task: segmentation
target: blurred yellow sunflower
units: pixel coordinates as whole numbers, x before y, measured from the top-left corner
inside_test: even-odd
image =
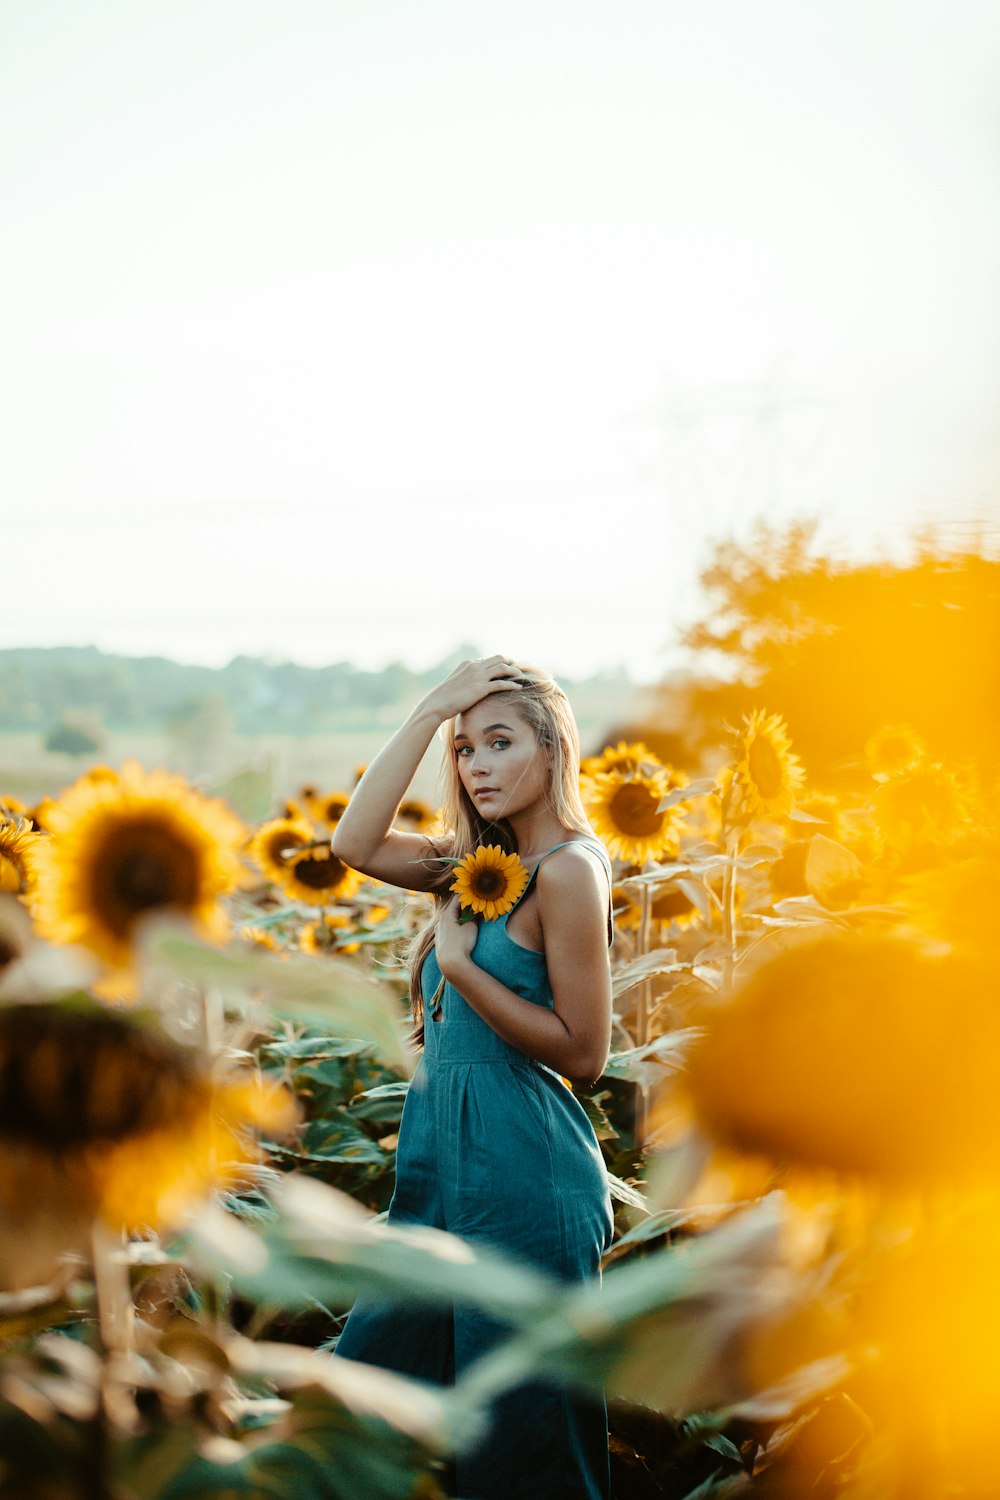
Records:
[[[54,799],[48,796],[43,796],[35,806],[28,808],[24,815],[33,823],[36,830],[46,832],[50,830],[50,819],[51,813],[56,804]]]
[[[680,833],[684,825],[684,815],[676,805],[663,811],[658,810],[660,802],[671,788],[667,771],[659,771],[647,776],[638,772],[610,771],[585,779],[581,787],[585,807],[596,831],[613,857],[640,866],[647,860],[658,860],[678,853]]]
[[[591,777],[613,771],[631,774],[638,771],[647,775],[663,768],[663,762],[642,742],[627,742],[621,739],[616,745],[606,747],[598,755],[587,757],[581,762],[581,776]]]
[[[340,860],[327,845],[323,845],[291,856],[283,868],[278,882],[286,895],[294,899],[317,905],[325,905],[350,898],[362,882],[363,876]]]
[[[680,929],[699,923],[702,913],[678,884],[670,883],[658,888],[650,902],[650,919],[658,923],[673,923]],[[641,907],[639,902],[617,885],[613,889],[613,907],[616,924],[624,931],[636,930],[641,922]],[[639,873],[638,867],[623,872],[622,878]]]
[[[346,794],[339,792],[332,792],[324,794],[318,794],[309,799],[308,807],[313,817],[320,823],[329,828],[335,827],[348,806],[349,798]]]
[[[31,909],[41,934],[53,941],[83,944],[114,968],[125,969],[130,962],[137,923],[151,913],[168,912],[188,917],[210,940],[224,936],[228,925],[218,898],[246,881],[239,850],[246,840],[246,829],[225,803],[194,791],[183,778],[164,771],[147,772],[136,761],[128,761],[115,782],[78,782],[62,794],[48,815],[53,837],[40,842],[33,855],[37,877],[30,894]]]
[[[876,788],[873,799],[875,823],[882,838],[891,848],[905,848],[915,842],[950,843],[966,830],[968,823],[967,799],[957,777],[940,762],[924,762],[911,769],[889,775]]]
[[[742,814],[751,817],[758,814],[778,816],[788,813],[804,780],[804,773],[796,757],[792,752],[786,726],[780,715],[767,715],[763,710],[754,710],[750,716],[745,716],[733,781],[740,793]]]
[[[176,1227],[213,1188],[238,1185],[259,1155],[251,1129],[282,1135],[295,1124],[295,1105],[286,1090],[251,1077],[215,1080],[196,1056],[158,1031],[134,1013],[108,1010],[81,994],[59,1001],[0,1007],[0,1211],[7,1239],[35,1215],[85,1224],[99,1216],[115,1229]]]
[[[26,819],[19,815],[9,817],[0,815],[0,893],[20,894],[28,890],[32,883],[35,871],[34,854],[38,846],[44,842],[44,836],[37,833]]]
[[[81,781],[94,782],[118,782],[118,771],[104,764],[95,764],[87,769],[80,778]]]
[[[316,835],[312,826],[304,817],[283,817],[264,822],[256,831],[248,846],[249,856],[260,871],[272,881],[280,881],[291,857],[306,845],[315,841]]]
[[[29,814],[27,806],[22,800],[11,794],[0,795],[0,813],[9,816],[20,816]]]
[[[908,770],[914,767],[926,756],[925,744],[912,728],[906,725],[882,725],[867,741],[864,748],[865,761],[873,775],[878,776]]]
[[[285,951],[276,936],[271,930],[252,924],[248,924],[239,929],[239,938],[255,948],[267,951]]]
[[[449,889],[457,894],[461,908],[491,921],[511,910],[528,884],[529,873],[516,854],[507,854],[498,845],[480,846],[465,856],[455,867],[455,879]]]
[[[357,942],[343,942],[344,937],[353,931],[353,923],[346,914],[338,912],[325,912],[316,920],[305,925],[300,934],[299,944],[302,951],[312,954],[331,953],[353,953],[358,951],[359,946]]]
[[[730,1002],[705,1007],[700,1019],[706,1033],[691,1051],[686,1079],[697,1113],[708,1132],[738,1150],[783,1162],[857,1173],[899,1183],[951,1181],[993,1170],[1000,1145],[1000,1124],[994,1104],[1000,1090],[1000,1010],[996,1007],[997,964],[927,954],[914,944],[880,932],[821,932],[776,953],[741,983]]]
[[[431,829],[437,822],[437,813],[424,802],[416,798],[410,798],[401,802],[396,815],[396,821],[408,830],[418,832],[425,832]]]

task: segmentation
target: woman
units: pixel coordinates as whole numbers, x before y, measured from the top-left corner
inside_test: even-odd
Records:
[[[331,845],[345,863],[383,881],[436,894],[438,910],[414,946],[411,995],[425,1048],[404,1107],[397,1151],[397,1184],[388,1215],[393,1222],[430,1224],[539,1264],[566,1281],[595,1275],[613,1232],[607,1174],[585,1111],[561,1079],[591,1082],[604,1071],[610,1042],[610,863],[590,829],[579,797],[579,742],[568,700],[551,678],[499,655],[464,663],[427,695],[367,769],[338,824]],[[456,1460],[457,1493],[465,1500],[604,1500],[609,1490],[605,1404],[537,1383],[519,1387],[493,1405],[489,1430],[477,1448]],[[471,1309],[416,1311],[359,1301],[337,1345],[339,1354],[439,1383],[449,1383],[510,1330]],[[517,855],[531,877],[512,910],[494,919],[460,922],[451,859],[491,843]],[[398,806],[435,733],[445,726],[446,817],[452,833],[438,842],[391,827]]]

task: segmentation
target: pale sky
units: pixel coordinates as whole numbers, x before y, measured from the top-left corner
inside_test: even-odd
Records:
[[[6,540],[0,646],[77,644],[219,664],[240,652],[308,662],[431,663],[463,639],[576,676],[622,663],[641,681],[678,664],[676,630],[700,610],[697,577],[715,537],[744,534],[755,517],[821,513],[825,539],[854,553],[898,549],[916,525],[1000,521],[1000,9],[993,0],[618,0],[408,0],[0,0],[0,491]]]

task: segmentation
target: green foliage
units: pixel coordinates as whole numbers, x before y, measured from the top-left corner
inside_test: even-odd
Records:
[[[46,737],[44,744],[47,751],[69,754],[74,756],[92,754],[100,750],[101,742],[99,734],[79,724],[63,720],[52,728]]]

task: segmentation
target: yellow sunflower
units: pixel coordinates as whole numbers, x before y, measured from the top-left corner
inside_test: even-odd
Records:
[[[642,742],[627,742],[621,739],[616,745],[605,747],[598,755],[586,757],[581,763],[581,775],[587,778],[613,771],[631,774],[639,771],[647,775],[663,768],[663,764],[659,757]]]
[[[346,794],[339,792],[332,792],[325,794],[317,794],[310,798],[308,804],[309,810],[314,818],[320,823],[330,828],[335,827],[348,806],[349,798]]]
[[[116,1229],[176,1227],[214,1187],[237,1185],[259,1154],[249,1130],[254,1127],[283,1135],[295,1122],[295,1104],[286,1090],[245,1076],[221,1081],[212,1077],[200,1059],[132,1013],[108,1010],[81,994],[62,1001],[0,1007],[0,1217],[4,1222],[4,1259],[10,1250],[9,1239],[38,1228],[44,1219],[52,1228],[83,1229],[98,1217]],[[74,1247],[60,1236],[53,1245],[57,1253]]]
[[[240,928],[239,933],[240,939],[250,944],[255,948],[267,951],[285,951],[273,932],[268,929],[253,924],[249,924]]]
[[[640,866],[647,860],[656,860],[678,853],[680,832],[684,824],[684,815],[676,805],[661,812],[658,805],[671,788],[669,775],[665,769],[648,775],[637,772],[610,771],[587,779],[582,786],[584,804],[596,831],[613,857]]]
[[[284,866],[278,882],[286,895],[294,899],[321,906],[347,899],[353,895],[363,880],[363,876],[340,860],[326,844],[294,854]]]
[[[338,912],[325,912],[315,921],[305,925],[300,935],[299,945],[302,951],[312,954],[318,954],[335,952],[340,954],[357,952],[359,947],[357,942],[343,942],[343,937],[353,931],[353,923],[346,914]]]
[[[498,845],[480,846],[465,856],[455,867],[455,880],[449,889],[458,895],[460,907],[491,921],[511,910],[528,884],[529,873],[516,854],[506,854]]]
[[[650,902],[650,919],[658,923],[673,923],[680,929],[700,922],[701,914],[699,909],[676,883],[668,883],[658,888]],[[634,930],[639,927],[641,919],[641,905],[616,884],[612,891],[615,922],[624,931]],[[623,879],[640,872],[637,866],[622,872]]]
[[[147,772],[137,762],[128,761],[115,782],[78,782],[61,795],[47,816],[54,837],[40,841],[33,853],[37,876],[28,897],[41,934],[55,942],[81,943],[114,968],[125,969],[130,962],[137,922],[153,912],[173,912],[189,918],[209,939],[224,936],[227,924],[218,897],[245,882],[245,872],[238,853],[246,838],[245,828],[224,802],[197,794],[182,778],[164,771]]]
[[[427,832],[435,825],[439,815],[424,802],[417,798],[409,798],[400,803],[395,820],[409,830],[417,832]]]
[[[864,748],[865,760],[873,775],[880,776],[908,770],[916,766],[924,757],[926,752],[924,743],[909,725],[882,725],[867,741]]]
[[[28,816],[28,807],[22,800],[11,794],[0,795],[0,813],[9,816]]]
[[[7,817],[0,814],[0,892],[15,894],[24,893],[32,884],[35,869],[34,852],[44,841],[44,837],[33,830],[29,822],[21,816]]]
[[[315,841],[315,831],[310,823],[303,817],[288,816],[267,821],[259,827],[250,842],[248,852],[255,865],[265,876],[274,881],[280,881],[291,857],[306,845]]]
[[[96,764],[83,773],[80,781],[117,783],[118,777],[118,772],[105,764]]]
[[[761,710],[755,710],[745,719],[740,745],[740,757],[736,763],[733,784],[740,792],[740,814],[752,817],[758,814],[778,816],[788,813],[804,780],[804,773],[797,758],[792,752],[786,726],[780,715],[768,715]]]
[[[946,844],[955,840],[968,826],[967,798],[956,776],[941,763],[924,762],[910,770],[894,773],[882,781],[876,789],[873,798],[875,821],[882,839],[893,848],[905,848],[916,842]]]

